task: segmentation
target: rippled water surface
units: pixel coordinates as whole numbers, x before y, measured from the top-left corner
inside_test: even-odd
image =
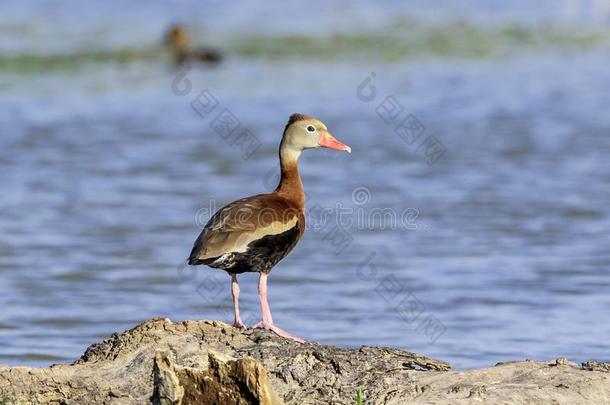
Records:
[[[317,116],[354,151],[349,155],[307,150],[300,162],[309,206],[332,211],[329,223],[313,222],[294,252],[275,268],[270,278],[270,302],[277,325],[305,338],[341,346],[378,345],[395,346],[441,358],[462,369],[511,359],[568,357],[575,361],[608,358],[610,290],[610,113],[610,35],[602,20],[580,25],[588,14],[574,11],[570,1],[549,16],[518,1],[490,10],[473,1],[463,9],[450,0],[442,14],[423,3],[404,9],[400,2],[385,2],[381,8],[357,1],[340,21],[334,15],[348,7],[341,1],[323,2],[306,10],[288,1],[262,11],[249,2],[233,7],[216,4],[203,11],[195,1],[174,7],[136,2],[122,10],[111,4],[92,11],[64,2],[10,2],[1,5],[0,55],[0,364],[44,365],[76,359],[89,344],[155,316],[183,319],[230,319],[229,276],[217,270],[185,268],[184,262],[208,212],[236,198],[271,190],[275,185],[278,142],[289,113],[304,112]],[[215,69],[173,70],[159,43],[165,26],[179,20],[191,25],[194,34],[227,51],[227,61]],[[217,135],[210,126],[213,117],[225,107],[259,140],[261,146],[245,158],[244,144]],[[255,275],[240,276],[244,317],[253,324],[258,316]],[[410,114],[426,129],[418,140],[402,139],[393,128]],[[202,119],[190,106],[205,89],[219,102],[215,113]],[[424,141],[437,139],[446,153],[432,165],[428,163]],[[282,17],[292,7],[303,19],[294,24]],[[401,113],[391,124],[386,113],[389,103]]]

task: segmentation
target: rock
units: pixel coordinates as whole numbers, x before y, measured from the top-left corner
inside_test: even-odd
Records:
[[[260,363],[250,358],[235,359],[215,353],[210,350],[208,354],[208,369],[176,366],[166,352],[157,352],[155,357],[154,372],[154,390],[152,401],[155,405],[205,404],[248,404],[254,402],[263,405],[280,405],[281,403],[269,381],[266,371]]]
[[[43,404],[134,404],[150,403],[162,405],[217,404],[245,405],[314,404],[354,404],[356,392],[362,390],[365,404],[564,404],[608,403],[610,396],[610,375],[607,363],[587,362],[578,367],[564,358],[548,362],[524,361],[503,363],[491,368],[454,372],[447,363],[416,354],[389,348],[363,347],[359,349],[344,349],[312,343],[300,344],[280,338],[266,331],[250,329],[240,330],[218,321],[190,321],[174,323],[167,319],[152,319],[122,334],[113,334],[109,339],[89,347],[81,358],[71,365],[55,365],[48,368],[8,367],[0,365],[0,405]]]
[[[152,401],[154,405],[177,405],[181,403],[184,397],[185,390],[184,387],[187,381],[181,382],[177,375],[176,367],[172,361],[168,356],[166,352],[160,352],[158,351],[155,356],[154,367],[154,378],[153,382],[154,386]],[[189,385],[192,385],[192,381],[189,381]]]
[[[581,366],[584,370],[593,371],[600,371],[610,373],[610,362],[599,362],[595,360],[589,360],[589,361],[582,363]]]

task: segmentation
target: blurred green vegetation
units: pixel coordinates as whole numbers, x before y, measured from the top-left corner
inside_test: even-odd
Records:
[[[550,25],[532,28],[515,25],[496,27],[481,27],[460,21],[456,22],[439,26],[419,26],[415,23],[407,24],[398,24],[382,33],[337,34],[326,37],[289,36],[283,37],[258,37],[236,40],[231,44],[234,51],[239,54],[250,57],[301,57],[327,59],[335,59],[358,55],[378,58],[384,61],[395,61],[407,58],[426,57],[479,58],[504,55],[527,50],[541,51],[547,48],[573,50],[583,50],[610,45],[610,31],[579,31]]]
[[[610,47],[610,31],[579,29],[552,25],[526,26],[515,24],[499,26],[480,26],[464,21],[453,21],[439,25],[423,25],[413,20],[399,19],[382,32],[364,32],[309,36],[302,35],[280,36],[256,36],[228,37],[216,44],[231,58],[304,59],[311,60],[376,59],[385,63],[425,57],[436,58],[478,58],[501,57],[521,52],[542,52],[546,49],[560,49],[568,51],[582,51],[602,46]],[[56,70],[69,71],[100,63],[127,64],[137,62],[153,62],[170,63],[170,54],[155,38],[147,45],[131,49],[105,50],[87,49],[54,53],[0,54],[0,71],[22,73],[37,73]]]

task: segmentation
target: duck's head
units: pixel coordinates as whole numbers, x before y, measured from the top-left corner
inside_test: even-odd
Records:
[[[175,51],[183,51],[189,48],[189,38],[188,33],[185,27],[179,24],[174,24],[176,25],[171,26],[167,33],[166,38],[166,43]]]
[[[300,154],[303,150],[313,148],[328,148],[351,153],[351,148],[336,139],[328,130],[325,124],[313,117],[302,114],[291,115],[284,131],[281,148],[290,151]]]

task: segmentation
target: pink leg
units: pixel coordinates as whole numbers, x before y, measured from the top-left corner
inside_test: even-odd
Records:
[[[231,274],[231,286],[232,298],[234,309],[234,321],[233,326],[239,328],[243,328],[245,327],[240,317],[239,308],[239,294],[240,290],[239,286],[237,282],[237,278],[235,274]]]
[[[288,333],[273,324],[272,316],[269,305],[267,299],[267,279],[268,275],[264,273],[260,273],[259,283],[258,287],[259,297],[261,305],[262,319],[262,327],[273,332],[279,336],[296,341],[300,343],[304,343],[304,340]]]

